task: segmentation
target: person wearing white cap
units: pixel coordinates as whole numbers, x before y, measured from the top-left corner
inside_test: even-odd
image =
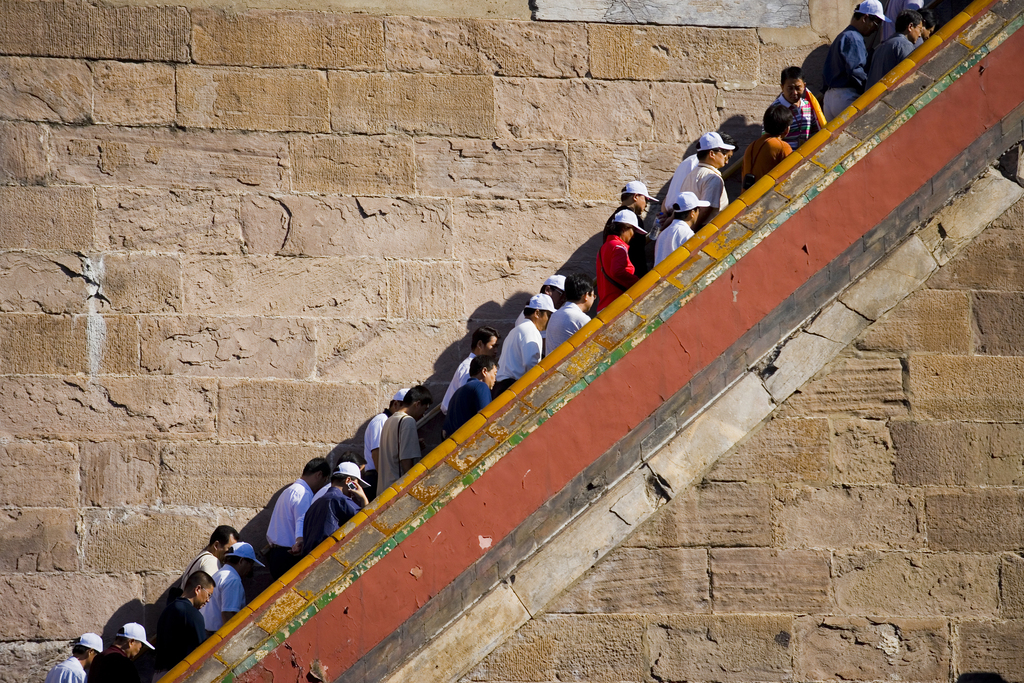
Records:
[[[669,225],[673,219],[672,203],[682,190],[682,185],[692,172],[696,169],[700,162],[696,152],[684,158],[675,171],[666,191],[665,198],[658,217],[658,225],[662,230]],[[724,143],[735,148],[736,143],[732,136],[721,131],[719,135]],[[693,146],[699,151],[699,139]]]
[[[256,557],[252,546],[245,542],[236,542],[227,552],[224,565],[213,577],[216,587],[208,602],[200,610],[205,622],[205,626],[208,634],[214,633],[244,607],[246,603],[243,579],[250,576],[255,566],[265,567]]]
[[[377,494],[378,473],[376,467],[376,463],[379,457],[380,439],[383,427],[388,418],[400,407],[409,388],[402,388],[394,394],[387,408],[373,417],[368,423],[364,433],[364,447],[363,452],[365,464],[363,473],[363,477],[368,483],[364,490],[368,500],[373,500]],[[330,487],[325,486],[313,496],[313,504],[328,492]]]
[[[469,367],[472,360],[478,356],[487,356],[494,357],[497,352],[497,345],[500,339],[498,331],[493,326],[481,326],[474,331],[471,340],[471,351],[468,357],[461,362],[454,375],[441,402],[441,412],[447,415],[450,402],[456,391],[466,384],[470,378]]]
[[[590,322],[591,318],[588,314],[596,299],[593,280],[588,275],[581,273],[573,273],[566,280],[566,291],[567,301],[565,305],[552,315],[547,328],[548,335],[546,341],[546,355],[563,343],[571,336],[585,325]]]
[[[141,683],[139,674],[133,662],[141,654],[143,646],[155,649],[148,641],[145,628],[140,624],[132,622],[124,625],[117,633],[112,645],[94,658],[87,677],[88,683]]]
[[[638,278],[646,274],[648,270],[646,251],[647,241],[646,237],[647,232],[643,230],[644,213],[649,206],[657,204],[657,200],[651,196],[646,185],[640,181],[630,181],[625,186],[620,195],[621,204],[609,217],[606,222],[605,229],[609,227],[615,216],[620,210],[632,210],[636,215],[641,229],[637,234],[642,234],[643,238],[633,237],[628,246],[629,258],[634,267],[634,272]]]
[[[542,286],[539,293],[549,295],[556,310],[561,308],[566,300],[565,293],[565,276],[556,274],[549,277]],[[512,327],[516,327],[525,321],[524,312],[520,311]],[[541,332],[541,337],[546,340],[546,330]]]
[[[270,575],[277,580],[292,567],[303,555],[303,541],[302,537],[303,517],[311,504],[314,494],[327,484],[331,475],[331,466],[325,458],[319,457],[310,460],[305,466],[299,479],[283,490],[275,503],[266,534],[269,549],[266,553]]]
[[[839,34],[830,46],[823,69],[823,85],[825,92],[823,103],[824,115],[830,121],[852,104],[855,99],[864,91],[867,78],[868,54],[864,38],[873,35],[883,23],[891,21],[884,14],[881,2],[877,0],[863,0],[855,9],[851,24]]]
[[[694,226],[696,222],[701,208],[708,206],[708,202],[699,199],[691,192],[682,192],[676,199],[672,206],[673,210],[673,222],[664,230],[660,234],[656,244],[655,265],[661,262],[694,235]]]
[[[87,674],[95,657],[104,649],[102,641],[99,635],[92,633],[86,633],[72,643],[72,656],[56,665],[48,672],[44,683],[85,683]]]
[[[597,257],[597,312],[601,311],[639,279],[635,274],[635,269],[629,258],[628,245],[634,234],[641,229],[635,213],[630,210],[621,210],[614,215],[611,223],[606,226],[603,234],[604,242]]]
[[[492,389],[492,397],[496,397],[514,383],[541,360],[543,352],[543,339],[540,333],[546,330],[551,315],[556,310],[550,296],[546,294],[538,294],[531,297],[523,311],[524,321],[515,327],[504,342],[499,360],[499,366],[495,384]]]
[[[305,516],[303,534],[305,546],[308,552],[314,549],[369,503],[363,488],[369,485],[361,476],[359,466],[352,462],[341,462],[332,475],[330,483],[322,497],[311,505]]]
[[[694,231],[698,230],[715,217],[729,202],[723,178],[719,170],[727,165],[736,147],[725,142],[718,132],[709,132],[700,137],[697,148],[698,166],[687,178],[682,185],[681,192],[693,192],[700,200],[708,202],[708,206],[702,206],[696,223],[693,227]]]
[[[205,620],[200,610],[211,598],[216,588],[212,575],[200,570],[191,574],[185,584],[182,595],[168,602],[161,614],[157,624],[157,641],[160,646],[156,651],[154,675],[152,681],[157,681],[168,671],[173,668],[184,659],[207,638]]]

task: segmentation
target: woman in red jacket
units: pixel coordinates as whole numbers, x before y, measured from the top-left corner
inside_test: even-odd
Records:
[[[635,232],[642,235],[648,234],[639,224],[636,214],[630,210],[622,210],[615,214],[611,223],[604,230],[604,242],[597,257],[597,292],[599,299],[596,310],[599,312],[640,279],[635,275],[634,267],[628,256],[628,243]]]

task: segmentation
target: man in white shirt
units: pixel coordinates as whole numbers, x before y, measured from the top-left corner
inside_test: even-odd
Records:
[[[541,334],[546,329],[551,316],[556,310],[551,297],[545,294],[538,294],[531,297],[523,312],[524,321],[515,327],[503,345],[499,361],[497,380],[492,390],[492,396],[497,397],[539,362],[542,356],[544,340]]]
[[[468,357],[461,362],[454,375],[442,400],[440,408],[442,413],[447,415],[448,406],[454,393],[469,381],[469,366],[473,358],[480,356],[495,356],[500,336],[497,330],[490,326],[481,326],[474,331],[471,340],[471,352]]]
[[[698,218],[700,209],[709,205],[707,201],[700,200],[691,192],[681,192],[673,204],[673,221],[666,229],[661,232],[656,243],[655,258],[655,266],[661,262],[694,235],[694,225]]]
[[[202,571],[212,576],[221,568],[221,564],[229,547],[238,541],[238,532],[232,526],[222,525],[217,527],[211,535],[209,543],[204,549],[188,566],[178,581],[171,589],[168,602],[180,597],[190,576],[197,571]]]
[[[697,221],[692,228],[695,232],[715,217],[729,202],[720,169],[726,166],[731,158],[735,146],[726,143],[717,132],[710,132],[703,135],[698,142],[697,156],[699,163],[697,167],[686,179],[682,185],[681,192],[693,192],[700,200],[708,202],[709,206],[701,207]]]
[[[252,546],[244,542],[237,542],[226,553],[224,566],[213,577],[216,587],[209,599],[200,611],[203,616],[207,632],[212,634],[244,607],[246,603],[244,586],[242,580],[251,574],[255,566],[264,567],[262,563],[257,560]]]
[[[594,281],[588,276],[581,273],[574,273],[566,278],[566,292],[567,302],[552,315],[547,326],[546,355],[563,343],[592,319],[588,314],[595,301]]]
[[[673,219],[672,203],[682,190],[682,186],[688,176],[699,164],[696,152],[684,158],[675,171],[666,191],[665,198],[658,217],[658,227],[663,230]],[[735,147],[735,140],[729,135],[725,133],[718,133],[724,142]],[[699,147],[699,140],[696,146]]]
[[[303,555],[302,532],[305,513],[311,505],[314,493],[327,484],[332,473],[330,465],[325,458],[319,457],[309,461],[304,468],[301,477],[283,491],[276,502],[266,534],[270,548],[267,553],[268,567],[272,577],[276,580],[289,570]]]
[[[99,635],[92,633],[86,633],[72,643],[72,656],[54,666],[48,673],[45,679],[45,683],[86,683],[87,673],[95,656],[103,651],[103,642]]]

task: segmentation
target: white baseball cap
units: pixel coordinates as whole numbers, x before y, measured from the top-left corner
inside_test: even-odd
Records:
[[[692,192],[687,191],[679,194],[674,203],[676,210],[684,212],[689,211],[695,208],[711,206],[708,201],[701,200]]]
[[[560,290],[565,291],[565,283],[566,279],[564,275],[556,275],[558,274],[550,276],[544,283],[544,286],[552,286]]]
[[[652,201],[657,201],[655,198],[651,196],[644,182],[638,181],[630,181],[625,186],[621,194],[640,194]]]
[[[406,395],[410,388],[402,388],[393,396],[392,401],[403,401]]]
[[[639,228],[639,221],[634,211],[627,209],[623,209],[616,213],[613,218],[613,222],[628,224],[635,228]]]
[[[526,307],[537,310],[546,311],[553,313],[556,311],[550,296],[545,294],[536,294],[531,297]]]
[[[716,149],[734,150],[736,146],[726,144],[719,133],[715,132],[708,132],[701,136],[698,142],[697,151],[706,151]],[[868,2],[877,2],[877,0],[865,0]]]
[[[887,23],[892,23],[891,19],[885,16],[881,2],[878,0],[864,0],[855,8],[855,12],[858,13],[877,17]]]
[[[351,477],[359,481],[364,486],[370,486],[367,482],[362,479],[361,480],[359,467],[354,462],[343,462],[338,465],[333,475]]]
[[[225,557],[237,557],[252,560],[257,566],[264,567],[265,565],[258,560],[251,545],[246,542],[237,542],[228,549]]]
[[[133,622],[124,625],[117,635],[118,636],[138,641],[145,645],[150,649],[155,650],[154,646],[147,640],[147,636],[145,628],[140,624]]]
[[[98,652],[102,652],[104,648],[102,638],[98,635],[94,633],[85,633],[79,637],[76,641],[73,641],[72,646],[76,646],[81,645],[94,650]]]

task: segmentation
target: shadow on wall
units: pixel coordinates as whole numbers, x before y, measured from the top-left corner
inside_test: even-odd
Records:
[[[1008,683],[1004,677],[996,673],[990,672],[969,672],[960,675],[957,680],[957,683]]]

